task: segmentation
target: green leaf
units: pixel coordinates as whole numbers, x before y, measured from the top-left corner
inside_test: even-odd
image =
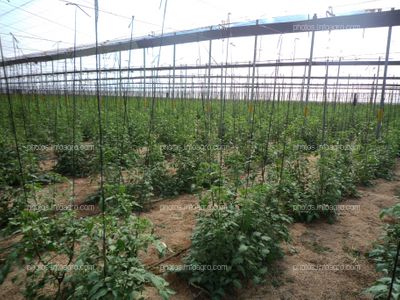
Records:
[[[244,244],[241,244],[238,250],[240,254],[241,253],[246,252],[248,248],[249,247]]]
[[[234,278],[233,283],[234,287],[238,289],[241,289],[242,287],[242,285],[239,280],[235,279]]]
[[[89,293],[89,298],[93,297],[98,291],[102,286],[103,288],[103,282],[101,281],[99,282],[92,287]]]
[[[110,290],[106,287],[104,287],[100,289],[91,297],[89,298],[91,299],[99,299],[106,295]]]

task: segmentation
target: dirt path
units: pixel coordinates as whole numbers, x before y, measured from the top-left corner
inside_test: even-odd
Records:
[[[140,215],[151,220],[154,226],[154,233],[167,245],[168,249],[166,257],[172,256],[179,253],[180,254],[160,264],[151,270],[157,274],[161,274],[164,268],[173,265],[182,265],[182,259],[186,253],[181,251],[191,246],[191,235],[196,223],[196,216],[197,210],[192,208],[197,208],[198,200],[194,195],[181,195],[173,199],[166,199],[159,202],[155,203],[150,211]],[[165,279],[170,283],[171,288],[178,293],[171,298],[177,300],[193,299],[193,294],[187,283],[183,281],[175,274],[168,274]],[[142,261],[147,265],[151,265],[160,261],[155,250],[152,247]],[[161,299],[154,288],[147,288],[145,294],[145,299]]]

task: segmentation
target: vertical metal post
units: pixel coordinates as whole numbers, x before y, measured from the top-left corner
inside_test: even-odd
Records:
[[[327,95],[328,78],[329,62],[327,59],[326,64],[326,71],[324,84],[323,97],[323,111],[322,130],[322,136],[321,143],[322,145],[325,144],[325,139],[326,123],[326,119],[327,101],[328,93]]]
[[[42,62],[39,62],[40,77],[39,75],[38,78],[39,82],[38,86],[38,90],[39,88],[40,90],[39,94],[43,92],[43,77],[42,73],[43,75],[42,69],[43,71],[42,66]]]
[[[51,77],[53,82],[53,86],[55,86],[57,84],[58,86],[58,78],[56,79],[55,80],[54,73],[54,60],[51,60],[51,67],[52,73],[52,77]],[[58,89],[58,87],[57,85],[56,89]]]
[[[66,98],[68,93],[67,90],[68,92],[68,88],[67,77],[68,77],[67,72],[67,60],[65,57],[64,64],[64,77],[65,82],[64,84],[65,88],[65,92]]]
[[[396,273],[398,262],[398,261],[400,254],[400,239],[398,242],[395,258],[394,262],[393,269],[390,286],[388,296],[388,300],[390,300],[392,296],[392,294],[393,286],[396,280]]]
[[[33,79],[32,72],[32,67],[31,63],[28,63],[26,66],[26,73],[31,76],[28,76],[27,81],[28,82],[26,92],[28,92],[34,89]]]
[[[379,138],[381,135],[381,130],[383,118],[384,108],[385,95],[388,65],[389,55],[390,51],[390,47],[392,31],[392,26],[389,26],[388,31],[387,41],[385,58],[384,71],[383,78],[381,95],[380,104],[380,108],[378,112],[377,119],[378,120],[376,132],[376,138]]]
[[[80,95],[84,94],[82,93],[83,89],[82,74],[82,57],[80,57],[80,77],[79,75],[80,79],[80,90],[79,88],[80,92]]]
[[[184,92],[183,83],[184,83],[183,80],[183,70],[180,70],[180,75],[179,80],[180,78],[179,88],[178,97],[181,99],[183,99],[183,90]]]
[[[222,64],[221,63],[221,68],[220,83],[220,99],[223,100],[224,96],[224,69]]]
[[[251,77],[251,61],[249,61],[248,65],[249,65],[247,73],[246,82],[243,89],[244,89],[243,94],[244,92],[244,100],[248,101],[250,99]]]
[[[194,75],[192,75],[191,85],[192,87],[191,91],[192,89],[191,94],[191,98],[193,99],[197,98],[195,97],[194,84]]]
[[[336,106],[338,95],[338,91],[339,79],[340,73],[341,61],[342,57],[340,57],[339,60],[337,73],[336,84],[335,92],[334,97],[334,102],[333,109],[335,113],[336,110]]]
[[[308,107],[307,107],[309,99],[310,82],[311,78],[311,74],[313,58],[313,54],[315,38],[315,30],[313,30],[312,33],[311,39],[310,54],[308,62],[308,70],[307,85],[305,99],[305,109],[304,113],[305,119],[306,119],[308,112]],[[314,20],[318,18],[317,17],[315,13],[313,17]]]
[[[207,100],[210,101],[211,95],[211,67],[212,49],[212,41],[210,38],[209,43],[209,50],[208,67],[208,75],[207,92]],[[212,26],[211,25],[210,30],[212,30]]]
[[[377,79],[375,83],[375,89],[373,101],[373,111],[375,114],[376,103],[378,92],[379,81],[380,75],[380,69],[381,63],[380,65],[381,57],[379,57],[378,62],[377,75]]]
[[[275,72],[274,77],[273,90],[273,94],[272,98],[274,98],[271,100],[275,101],[276,92],[277,80],[278,72],[279,72],[278,68],[278,64],[279,60],[276,60]]]
[[[174,101],[175,97],[175,81],[176,65],[176,45],[174,42],[173,49],[173,64],[172,85],[172,98]]]
[[[388,117],[386,119],[386,127],[389,128],[390,124],[390,119],[393,109],[393,104],[394,94],[394,90],[391,90],[390,97],[390,102],[389,106]]]
[[[304,87],[306,74],[307,68],[307,63],[306,65],[307,60],[306,62],[305,60],[304,69],[303,75],[300,88],[300,103],[303,104],[304,98]],[[302,106],[303,105],[299,105],[300,110],[301,110]]]
[[[168,84],[166,89],[167,91],[168,98],[172,96],[170,96],[171,94],[171,76],[172,78],[171,74],[171,70],[168,70]]]
[[[143,48],[143,97],[145,100],[146,96],[146,48]]]
[[[185,72],[185,76],[184,91],[184,98],[187,99],[187,80],[188,76],[187,71],[187,67],[186,65]]]
[[[257,49],[258,35],[255,35],[254,46],[253,58],[252,73],[251,91],[251,96],[250,100],[253,101],[254,99],[254,93],[255,75],[256,67],[257,53]],[[256,27],[257,26],[259,22],[257,19],[256,23]]]
[[[292,100],[293,84],[294,68],[295,57],[296,51],[296,43],[298,39],[299,38],[295,38],[294,41],[293,53],[293,57],[292,59],[293,65],[291,69],[291,79],[290,84],[289,95],[288,97],[290,102]]]
[[[119,69],[119,84],[118,91],[119,89],[118,95],[119,93],[119,97],[122,97],[122,53],[123,52],[119,51],[118,61]]]

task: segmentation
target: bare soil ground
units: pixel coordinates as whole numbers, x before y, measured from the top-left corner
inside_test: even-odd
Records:
[[[174,199],[170,200],[165,200],[155,203],[151,211],[142,214],[142,216],[150,219],[154,225],[155,234],[160,237],[163,242],[165,242],[168,248],[167,258],[171,256],[172,258],[162,262],[164,259],[159,259],[155,250],[152,247],[143,261],[147,265],[153,265],[160,261],[161,263],[151,270],[157,274],[161,274],[166,267],[173,265],[181,265],[183,258],[191,244],[190,238],[196,222],[196,214],[197,210],[192,208],[198,206],[198,201],[194,195],[181,195]],[[186,282],[182,281],[176,274],[170,274],[166,276],[166,280],[170,283],[170,287],[178,293],[172,299],[180,300],[189,299],[193,299],[193,295],[197,293],[191,290]],[[161,299],[153,288],[148,288],[145,293],[146,299]]]

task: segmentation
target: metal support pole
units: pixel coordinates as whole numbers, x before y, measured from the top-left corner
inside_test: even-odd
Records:
[[[123,52],[119,51],[118,60],[119,76],[118,92],[118,96],[121,97],[122,97],[122,53]]]
[[[305,120],[308,114],[308,107],[307,107],[309,99],[310,82],[311,78],[312,62],[313,58],[313,54],[315,38],[315,32],[313,29],[311,39],[310,54],[308,64],[308,69],[307,86],[306,90],[304,114],[305,118]],[[318,18],[317,17],[315,13],[313,17],[314,20]]]
[[[172,79],[172,98],[174,101],[175,97],[175,81],[176,65],[176,44],[174,44],[173,47],[173,62]]]
[[[338,95],[338,88],[340,72],[341,62],[342,57],[339,57],[339,62],[337,72],[337,76],[335,92],[334,97],[334,102],[333,109],[334,113],[336,111],[336,107]]]
[[[208,76],[207,93],[207,100],[210,101],[211,95],[211,67],[212,49],[212,41],[210,38],[209,43],[209,50],[208,67]],[[211,25],[210,30],[212,30],[212,26]]]
[[[254,99],[254,93],[255,75],[256,67],[257,53],[257,49],[258,35],[255,35],[254,46],[253,60],[252,73],[251,91],[251,101],[255,100]],[[259,22],[259,21],[257,19],[256,24],[257,26]]]
[[[188,79],[187,69],[185,69],[185,76],[184,91],[184,98],[187,99],[187,77]]]
[[[80,57],[80,95],[83,95],[83,91],[82,80],[82,57]]]
[[[392,26],[391,25],[388,29],[387,43],[386,48],[384,71],[382,87],[380,104],[380,108],[378,112],[377,119],[378,121],[376,133],[376,138],[379,138],[381,135],[382,120],[383,120],[384,105],[386,86],[387,73],[390,48],[392,30]]]
[[[68,77],[67,73],[68,75],[67,70],[68,72],[67,67],[67,59],[65,59],[64,62],[64,75],[65,85],[64,83],[65,88],[65,92],[66,98],[68,93],[68,87],[67,85],[68,83],[67,84],[68,80],[67,75]]]
[[[223,100],[224,96],[224,69],[222,64],[221,63],[221,68],[220,83],[221,87],[220,85],[220,99]]]
[[[396,272],[398,263],[398,259],[400,254],[400,241],[398,241],[396,255],[395,254],[395,258],[392,275],[391,282],[389,290],[388,297],[387,299],[390,300],[392,295],[393,286],[396,280]]]
[[[329,69],[328,60],[326,66],[326,71],[324,84],[323,97],[323,111],[322,130],[322,136],[321,143],[322,145],[325,144],[326,127],[327,127],[326,121],[327,105],[327,99],[328,95],[327,91],[328,79],[328,73]]]
[[[146,99],[146,48],[144,48],[143,51],[143,98]]]

